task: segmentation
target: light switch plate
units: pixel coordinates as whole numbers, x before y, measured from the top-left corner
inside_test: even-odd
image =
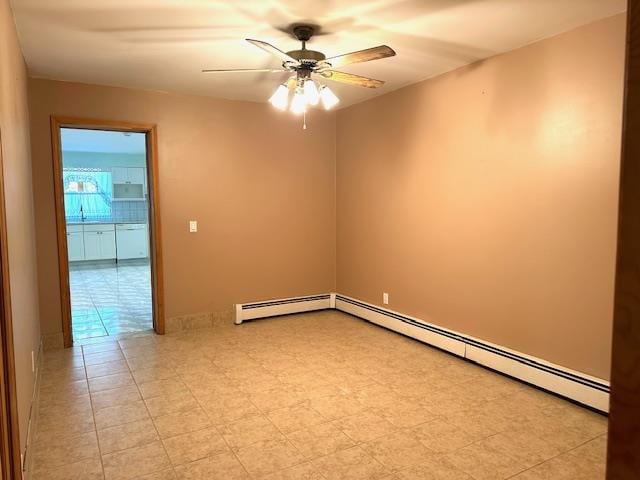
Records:
[[[389,294],[387,293],[383,293],[383,304],[388,305],[389,303]]]
[[[189,231],[190,233],[194,233],[198,231],[197,221],[195,220],[190,220],[189,223]]]

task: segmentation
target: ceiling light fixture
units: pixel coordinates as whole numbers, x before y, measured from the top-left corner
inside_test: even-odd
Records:
[[[295,85],[294,90],[293,97],[289,105],[289,88],[286,83],[279,85],[276,90],[269,99],[269,102],[276,108],[282,111],[286,111],[288,106],[290,111],[296,115],[304,114],[303,129],[306,129],[306,114],[309,106],[318,106],[321,101],[325,110],[330,110],[339,103],[339,99],[331,89],[325,85],[319,83],[308,77],[301,77],[297,75],[292,77],[288,80],[289,85]]]
[[[275,73],[290,72],[294,74],[286,84],[280,85],[268,101],[274,106],[283,111],[288,109],[295,114],[304,114],[303,128],[306,128],[306,115],[308,106],[317,106],[321,101],[326,111],[339,104],[339,99],[331,89],[313,79],[320,78],[366,88],[378,88],[384,85],[384,81],[336,70],[336,67],[382,59],[395,56],[395,51],[387,45],[381,45],[336,56],[328,57],[322,52],[307,48],[307,43],[320,27],[316,25],[295,23],[289,27],[292,34],[302,44],[300,49],[286,52],[264,41],[252,39],[245,39],[250,43],[278,58],[281,63],[281,68],[266,68],[206,69],[201,71],[208,73]],[[293,98],[289,106],[289,89],[293,90]]]
[[[317,82],[311,79],[307,79],[303,81],[296,81],[293,99],[290,106],[290,111],[296,114],[304,113],[308,106],[317,106],[322,100],[322,104],[326,110],[330,110],[338,104],[340,100],[328,86],[320,84],[319,89]],[[287,110],[289,95],[289,90],[285,84],[280,84],[268,101],[278,109],[283,111]]]

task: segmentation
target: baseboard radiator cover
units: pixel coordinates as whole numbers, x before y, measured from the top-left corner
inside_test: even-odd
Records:
[[[343,295],[335,294],[335,308],[438,348],[559,395],[604,413],[608,413],[610,384],[604,380],[571,370],[531,356],[422,321],[418,319],[370,304]]]
[[[235,315],[235,323],[239,325],[244,321],[283,315],[335,308],[335,294],[320,294],[314,295],[271,300],[251,303],[240,304],[236,304]]]

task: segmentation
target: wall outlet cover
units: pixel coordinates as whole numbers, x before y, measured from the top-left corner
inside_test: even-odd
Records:
[[[195,220],[190,220],[189,223],[189,231],[190,233],[194,233],[198,231],[197,221]]]

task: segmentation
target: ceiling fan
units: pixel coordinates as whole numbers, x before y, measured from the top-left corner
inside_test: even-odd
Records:
[[[245,39],[250,43],[268,52],[282,61],[282,67],[278,69],[210,69],[202,70],[203,73],[243,73],[270,72],[274,73],[291,72],[292,74],[288,81],[278,86],[274,94],[270,97],[269,102],[275,107],[284,111],[289,107],[291,112],[298,114],[305,113],[308,106],[316,106],[321,102],[325,109],[330,109],[339,103],[339,99],[329,87],[318,82],[317,77],[334,81],[367,88],[377,88],[383,85],[384,81],[339,71],[333,68],[356,63],[360,63],[393,56],[396,54],[394,50],[385,45],[370,48],[328,58],[321,52],[307,49],[306,44],[318,29],[316,25],[296,24],[291,27],[292,34],[302,43],[302,49],[285,52],[266,42],[252,39]],[[293,97],[289,106],[289,91],[293,91]]]

